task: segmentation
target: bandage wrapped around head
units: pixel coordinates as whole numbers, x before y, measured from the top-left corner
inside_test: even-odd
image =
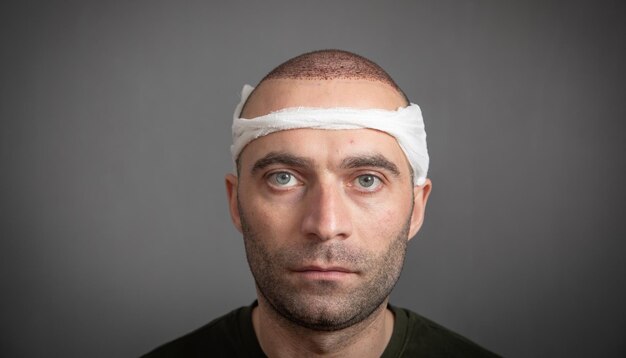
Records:
[[[234,162],[248,143],[258,138],[278,131],[305,128],[334,130],[351,129],[372,129],[387,133],[396,139],[407,158],[414,172],[414,185],[423,185],[426,179],[429,163],[426,140],[426,135],[421,111],[418,105],[412,103],[406,107],[399,108],[394,111],[379,109],[336,108],[312,108],[308,107],[286,108],[258,117],[247,119],[239,117],[244,105],[254,88],[248,85],[244,85],[240,102],[237,106],[233,116],[231,153]]]

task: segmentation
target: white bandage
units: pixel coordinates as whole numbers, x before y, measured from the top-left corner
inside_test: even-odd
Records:
[[[245,84],[242,90],[241,100],[234,111],[232,129],[233,143],[231,147],[232,159],[236,161],[243,148],[251,141],[274,132],[286,130],[304,128],[337,130],[366,128],[382,131],[394,137],[405,154],[414,172],[414,185],[423,185],[426,179],[429,163],[429,158],[427,150],[426,137],[421,111],[418,105],[411,103],[408,107],[399,108],[395,111],[375,109],[337,108],[316,108],[302,107],[282,109],[262,116],[249,119],[240,118],[241,111],[248,97],[254,88]]]

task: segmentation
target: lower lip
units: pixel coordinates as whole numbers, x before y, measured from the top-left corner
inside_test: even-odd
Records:
[[[302,277],[313,280],[334,280],[343,279],[355,274],[351,272],[339,271],[324,271],[308,270],[306,271],[298,271],[295,273]]]

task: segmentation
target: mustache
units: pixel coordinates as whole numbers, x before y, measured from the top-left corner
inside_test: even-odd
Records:
[[[369,260],[370,255],[361,249],[350,247],[340,242],[330,242],[320,243],[313,242],[297,247],[289,247],[274,253],[271,258],[288,266],[294,265],[300,265],[304,263],[315,263],[346,266],[353,268],[363,267]]]

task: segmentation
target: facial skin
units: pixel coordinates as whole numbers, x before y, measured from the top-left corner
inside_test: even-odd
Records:
[[[239,176],[229,175],[226,180],[231,216],[236,227],[243,233],[248,261],[257,285],[259,304],[298,326],[317,331],[337,331],[356,325],[385,310],[387,299],[400,274],[405,256],[407,241],[419,231],[430,188],[430,180],[420,187],[413,187],[411,172],[407,159],[394,138],[384,133],[371,129],[341,130],[298,129],[273,133],[250,142],[239,156]],[[283,79],[264,81],[248,101],[242,117],[251,118],[284,108],[301,106],[326,108],[332,107],[379,108],[393,110],[406,105],[402,96],[387,84],[364,80],[307,80]]]

